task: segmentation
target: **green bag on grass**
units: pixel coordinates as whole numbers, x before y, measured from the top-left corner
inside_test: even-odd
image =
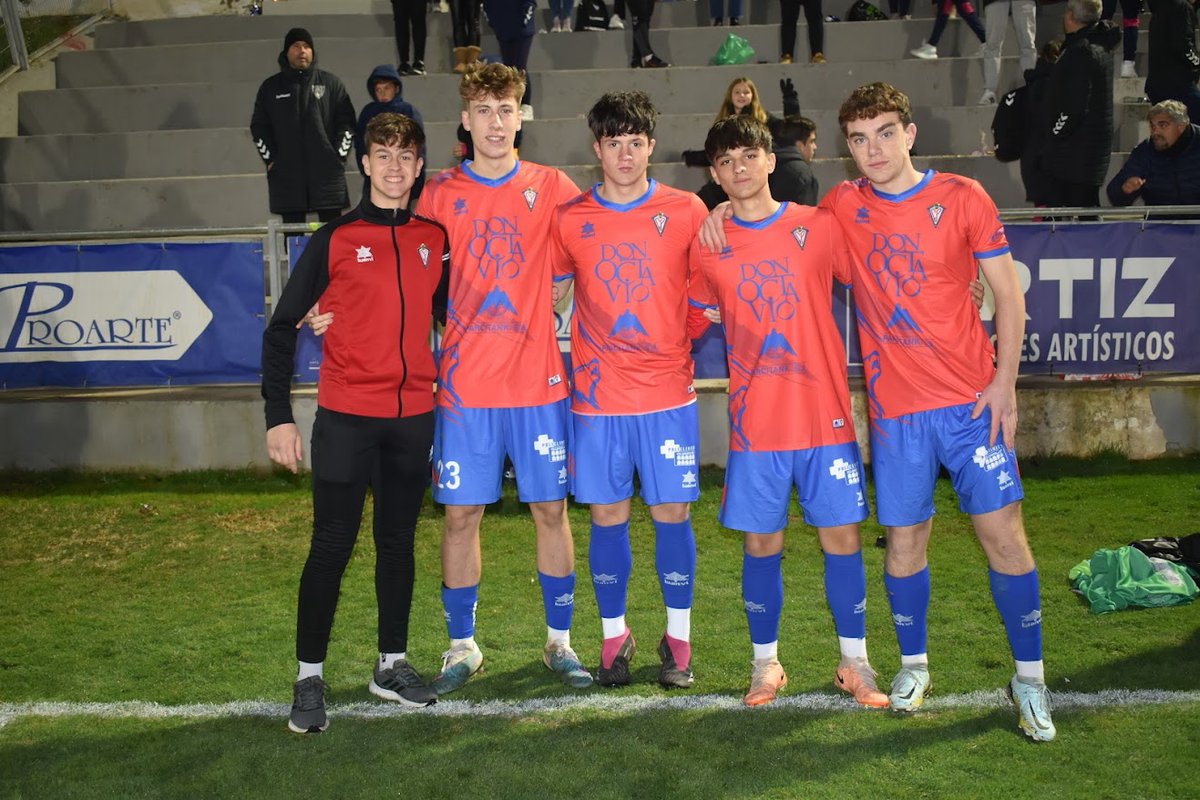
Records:
[[[1091,613],[1100,614],[1131,607],[1159,607],[1188,603],[1197,596],[1198,588],[1185,567],[1161,560],[1152,560],[1136,548],[1124,546],[1119,548],[1097,550],[1090,559],[1081,562],[1071,569],[1068,576],[1074,591],[1087,599]]]
[[[729,33],[710,61],[711,65],[738,65],[746,62],[754,56],[755,52],[747,40],[735,34]]]

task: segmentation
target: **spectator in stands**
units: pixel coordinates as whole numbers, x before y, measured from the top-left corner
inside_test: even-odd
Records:
[[[823,53],[824,31],[823,27],[824,19],[821,0],[780,0],[781,14],[780,39],[780,64],[791,64],[794,60],[796,33],[800,4],[804,5],[810,55],[810,62],[820,64],[827,63]]]
[[[1042,107],[1048,83],[1046,79],[1061,53],[1061,44],[1057,40],[1046,43],[1042,48],[1034,68],[1025,72],[1026,89],[1028,96],[1025,103],[1026,114],[1022,121],[1024,129],[1024,144],[1020,159],[1020,172],[1027,199],[1034,207],[1047,207],[1048,185],[1054,183],[1041,170],[1040,161],[1047,137],[1038,120],[1039,111]]]
[[[525,80],[524,94],[520,101],[520,118],[527,121],[534,119],[532,81],[527,69],[530,50],[536,31],[535,19],[536,5],[535,0],[484,0],[484,9],[488,20],[498,40],[503,65],[519,69]]]
[[[979,101],[980,105],[995,104],[1001,61],[1001,54],[1010,15],[1016,35],[1022,71],[1033,70],[1037,62],[1038,53],[1035,42],[1036,32],[1036,0],[985,0],[984,13],[984,25],[985,39],[981,50],[985,89]]]
[[[365,177],[363,158],[367,153],[364,137],[367,125],[377,115],[387,112],[400,114],[414,120],[423,129],[423,120],[419,111],[402,97],[402,81],[398,70],[387,64],[376,66],[367,80],[368,93],[374,100],[364,106],[359,115],[354,142],[356,160],[360,171]],[[421,152],[422,165],[418,172],[417,180],[411,192],[410,200],[415,203],[425,182],[424,158],[425,153],[423,144]],[[369,179],[364,181],[364,197],[369,194],[370,184]]]
[[[889,0],[888,5],[889,12],[888,17],[894,19],[912,20],[911,9],[911,0]]]
[[[342,82],[333,74],[317,68],[312,36],[304,28],[292,28],[286,35],[283,49],[278,58],[280,71],[262,82],[257,94],[251,124],[251,133],[266,168],[271,213],[282,215],[284,223],[303,223],[308,212],[316,211],[321,221],[331,221],[349,205],[344,162],[353,146],[355,123],[354,109]]]
[[[1113,62],[1111,54],[1121,37],[1120,31],[1100,20],[1101,0],[1068,0],[1063,18],[1065,37],[1060,58],[1049,71],[1043,101],[1037,112],[1039,131],[1046,144],[1040,156],[1040,168],[1048,179],[1045,183],[1047,205],[1053,207],[1094,207],[1099,205],[1099,190],[1107,173],[1113,142]]]
[[[652,49],[649,38],[650,24],[656,0],[627,0],[632,23],[632,51],[631,67],[638,68],[664,68],[671,65],[657,56]]]
[[[553,22],[549,32],[570,32],[574,30],[574,14],[575,4],[574,0],[549,0],[549,6],[553,16]]]
[[[727,88],[714,122],[735,115],[748,115],[771,127],[782,121],[763,107],[756,85],[750,78],[742,76],[734,79]],[[783,78],[779,83],[782,95],[783,113],[785,117],[800,115],[800,105],[797,91],[791,78]],[[712,165],[704,150],[683,150],[683,161],[689,166],[703,167],[707,170]],[[720,192],[719,187],[712,183],[716,191]]]
[[[1141,12],[1142,0],[1120,0],[1122,15],[1123,58],[1120,74],[1122,78],[1138,78],[1135,62],[1140,21],[1139,17]],[[1118,0],[1102,0],[1101,19],[1111,21],[1114,15]]]
[[[1197,87],[1197,80],[1200,76],[1200,56],[1196,48],[1197,15],[1193,0],[1150,0],[1152,14],[1149,26],[1149,67],[1144,91],[1153,104],[1170,99],[1178,100],[1185,105],[1190,119],[1200,119],[1200,91]]]
[[[938,57],[937,48],[940,38],[944,31],[953,9],[957,7],[959,18],[966,22],[981,44],[985,43],[986,35],[983,27],[980,23],[976,12],[970,0],[937,0],[937,13],[932,31],[927,42],[910,51],[912,55],[922,59],[934,59]]]
[[[772,198],[780,203],[786,201],[815,207],[819,199],[819,184],[810,166],[817,148],[816,124],[810,119],[799,115],[790,115],[781,120],[775,120],[769,126],[772,136],[772,151],[776,158],[775,168],[768,176],[768,186]],[[696,193],[710,210],[729,198],[715,181],[711,180]]]
[[[469,67],[477,63],[481,52],[480,43],[480,18],[481,0],[450,0],[453,50],[455,61],[453,72],[457,74],[465,73]]]
[[[1191,123],[1186,107],[1178,100],[1166,100],[1154,105],[1147,114],[1151,136],[1137,145],[1131,153],[1127,162],[1107,186],[1108,198],[1114,207],[1130,206],[1140,197],[1146,206],[1177,205],[1200,205],[1200,127]]]
[[[626,4],[625,0],[614,0],[612,7],[612,15],[609,21],[609,30],[623,30],[625,26],[623,20],[626,15]]]
[[[724,24],[724,12],[727,2],[729,23],[732,27],[740,25],[740,18],[742,14],[742,0],[709,0],[709,7],[711,22],[713,26],[720,26]]]
[[[427,0],[391,0],[395,38],[399,60],[398,71],[403,75],[426,75],[426,69],[424,61],[427,34],[426,23]],[[410,65],[409,58],[410,31],[413,60]]]

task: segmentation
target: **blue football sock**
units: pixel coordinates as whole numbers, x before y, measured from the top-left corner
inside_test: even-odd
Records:
[[[695,541],[690,519],[677,523],[654,522],[655,534],[655,561],[665,607],[677,609],[687,609],[692,607],[694,577],[696,562]]]
[[[778,640],[779,623],[783,602],[783,587],[781,567],[782,553],[761,557],[755,557],[743,553],[742,590],[752,644],[767,644]]]
[[[824,554],[824,579],[825,593],[838,636],[853,639],[865,639],[866,580],[861,550],[849,555]]]
[[[1015,576],[998,573],[988,568],[989,578],[993,600],[1004,624],[1014,661],[1038,661],[1042,659],[1042,640],[1038,577],[1036,568],[1025,574]]]
[[[600,617],[610,619],[625,615],[626,606],[626,590],[632,563],[632,558],[629,540],[629,526],[627,521],[618,525],[604,526],[592,524],[589,545],[589,565]]]
[[[566,576],[560,577],[551,576],[539,571],[538,578],[542,590],[546,623],[547,627],[560,631],[570,631],[572,620],[574,599],[575,577],[573,572]]]
[[[465,639],[473,636],[475,628],[475,616],[478,593],[478,584],[472,586],[453,589],[442,585],[442,600],[446,618],[448,632],[451,639]]]
[[[919,572],[908,577],[896,578],[885,572],[884,580],[901,655],[915,655],[927,652],[927,615],[930,596],[930,582],[928,565]]]

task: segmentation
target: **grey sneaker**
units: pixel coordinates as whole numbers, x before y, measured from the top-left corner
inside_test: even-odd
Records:
[[[391,668],[381,669],[377,662],[368,688],[371,694],[386,700],[397,702],[403,705],[413,707],[423,707],[436,702],[437,694],[423,679],[415,669],[405,659],[399,659]]]
[[[1018,711],[1018,725],[1025,734],[1034,741],[1044,742],[1053,740],[1056,735],[1056,729],[1051,718],[1051,705],[1049,692],[1044,683],[1027,682],[1015,675],[1007,686],[1007,695]]]
[[[905,712],[915,711],[922,705],[925,698],[931,691],[931,678],[927,668],[913,667],[902,667],[893,679],[889,696],[890,706],[894,711]]]
[[[443,654],[443,668],[431,684],[438,697],[461,688],[482,666],[483,657],[478,645],[472,644],[458,644]]]
[[[661,663],[658,680],[662,688],[691,688],[694,678],[689,664],[685,664],[681,668],[677,665],[665,635],[664,635],[659,644],[657,650]]]
[[[593,684],[593,679],[591,675],[582,665],[572,648],[560,641],[548,641],[545,647],[543,655],[543,662],[546,667],[558,675],[562,682],[574,688],[587,688]]]
[[[320,676],[313,676],[295,682],[293,689],[294,699],[288,724],[289,729],[296,734],[319,733],[327,730],[328,722],[324,699],[325,683]]]

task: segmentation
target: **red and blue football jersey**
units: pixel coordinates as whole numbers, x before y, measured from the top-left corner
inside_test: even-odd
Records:
[[[877,191],[866,179],[840,183],[821,201],[821,207],[832,210],[840,223],[852,256],[854,297],[865,375],[872,417],[886,418],[973,402],[994,377],[994,350],[969,291],[969,283],[977,276],[977,260],[1004,254],[1010,249],[995,205],[976,180],[930,170],[914,188],[895,196]]]
[[[539,406],[566,398],[567,388],[562,359],[556,340],[551,295],[552,266],[551,229],[556,207],[578,194],[578,188],[562,171],[520,160],[509,174],[493,180],[481,177],[470,171],[470,162],[441,173],[429,181],[418,202],[416,213],[439,222],[448,231],[452,252],[447,319],[439,368],[438,404],[443,407],[496,408]]]
[[[646,194],[630,203],[616,204],[603,200],[595,187],[559,208],[555,230],[556,246],[562,251],[554,269],[557,276],[574,278],[574,306],[571,329],[573,374],[572,411],[581,414],[643,414],[678,407],[694,401],[693,369],[686,329],[690,246],[707,211],[696,195],[651,182]]]

